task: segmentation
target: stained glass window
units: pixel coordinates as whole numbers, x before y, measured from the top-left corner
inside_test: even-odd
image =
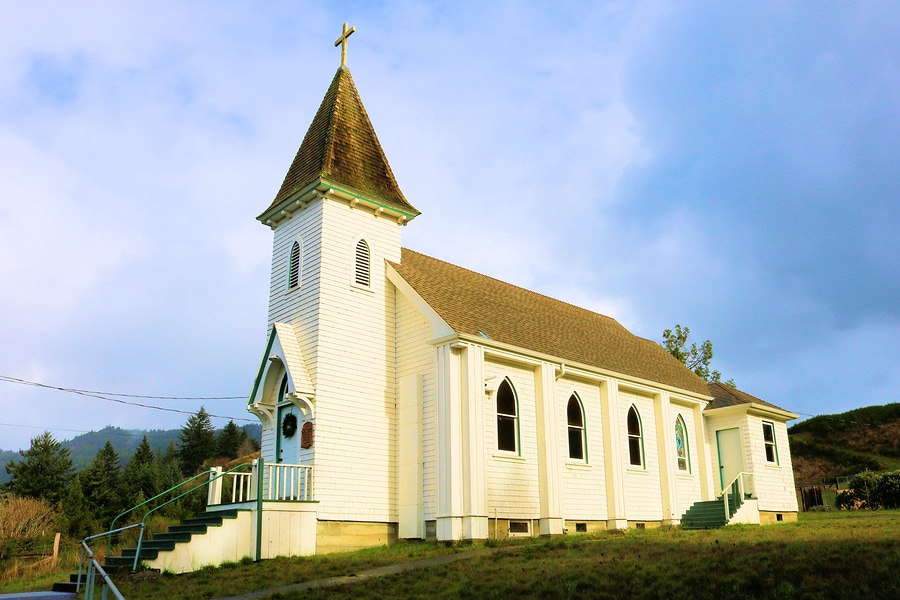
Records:
[[[679,471],[689,472],[689,458],[687,436],[684,421],[681,415],[677,415],[675,423],[675,436],[677,463]]]

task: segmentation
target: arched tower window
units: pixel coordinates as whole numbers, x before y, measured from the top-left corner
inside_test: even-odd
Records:
[[[629,457],[630,465],[644,467],[642,430],[641,421],[636,408],[633,404],[629,410],[627,416],[627,425],[628,439]]]
[[[291,247],[289,263],[288,288],[291,289],[298,287],[300,282],[301,247],[299,241],[294,241]]]
[[[518,452],[519,423],[517,407],[517,400],[513,389],[508,380],[504,379],[498,388],[497,393],[497,446],[499,450],[514,452]]]
[[[370,283],[370,251],[367,243],[363,238],[357,242],[355,250],[355,269],[354,282],[358,285],[369,287]]]
[[[675,425],[675,435],[676,453],[678,470],[682,472],[690,472],[690,465],[688,439],[685,424],[681,415],[676,416]]]
[[[569,458],[577,460],[586,460],[586,443],[585,428],[583,408],[577,396],[574,393],[570,398],[567,405],[568,438]]]

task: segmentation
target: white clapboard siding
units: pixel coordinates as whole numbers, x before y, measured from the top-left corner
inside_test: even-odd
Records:
[[[313,382],[316,378],[319,303],[320,299],[320,277],[323,200],[315,200],[304,209],[295,213],[288,219],[280,223],[274,231],[272,267],[270,280],[269,327],[275,322],[289,323],[294,326],[300,348]],[[291,247],[296,240],[301,243],[300,285],[295,288],[288,288],[288,273]]]
[[[658,434],[653,399],[619,390],[620,443],[623,450],[622,455],[625,462],[624,479],[626,518],[631,521],[660,521],[663,517],[662,508],[659,461],[657,439]],[[642,427],[645,468],[632,467],[629,463],[627,428],[627,412],[633,404],[638,410]]]
[[[488,517],[532,519],[540,518],[540,501],[535,390],[535,376],[534,371],[485,361],[484,372],[486,378],[494,376],[498,383],[508,376],[514,387],[518,401],[519,416],[520,456],[511,457],[497,450],[496,437],[496,392],[484,403],[485,435],[487,464],[486,473],[487,485]]]
[[[436,519],[436,433],[434,351],[429,342],[431,335],[431,328],[426,318],[399,291],[395,291],[396,305],[397,382],[404,376],[418,374],[422,376],[422,443],[423,481],[419,483],[423,488],[424,520]]]
[[[563,378],[557,382],[557,396],[558,422],[561,428],[558,434],[559,446],[556,455],[561,465],[562,505],[564,520],[607,520],[607,502],[603,440],[604,425],[601,418],[600,389],[598,384],[588,384]],[[585,462],[569,459],[567,405],[574,392],[580,398],[584,411],[584,423],[587,441]]]
[[[396,395],[394,295],[385,278],[384,260],[400,261],[400,226],[393,220],[375,217],[372,212],[335,201],[326,201],[323,206],[319,264],[318,353],[316,357],[316,450],[315,495],[320,500],[318,519],[392,522],[397,520],[396,441]],[[355,248],[359,239],[365,239],[370,249],[371,285],[367,289],[354,285]]]
[[[798,509],[786,423],[763,418],[753,415],[748,415],[748,438],[754,476],[754,485],[758,499],[759,509],[763,511],[797,511]],[[766,460],[765,445],[763,434],[763,420],[774,425],[776,447],[778,463],[771,463]]]

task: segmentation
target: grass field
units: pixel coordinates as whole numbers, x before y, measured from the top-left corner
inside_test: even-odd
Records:
[[[350,597],[359,598],[767,598],[900,598],[900,511],[803,513],[799,522],[768,526],[732,526],[719,530],[685,531],[679,529],[633,530],[590,536],[573,536],[497,543],[489,555],[336,588],[277,593],[272,598],[303,599]],[[119,587],[128,600],[165,598],[169,600],[221,597],[339,575],[350,575],[376,567],[466,550],[427,543],[407,543],[352,553],[231,565],[178,576],[139,577],[138,581],[122,581]]]

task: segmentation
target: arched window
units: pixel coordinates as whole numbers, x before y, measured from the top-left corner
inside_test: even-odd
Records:
[[[356,244],[355,255],[355,283],[362,286],[369,287],[370,283],[370,251],[367,243],[363,238]]]
[[[642,428],[640,418],[635,406],[631,405],[627,415],[627,426],[629,455],[630,465],[637,466],[644,466]]]
[[[684,420],[680,414],[676,417],[675,424],[675,435],[676,453],[678,470],[684,472],[690,472],[690,464],[688,440]]]
[[[573,394],[568,401],[567,410],[569,459],[586,460],[586,441],[583,408],[577,396]]]
[[[518,421],[517,400],[513,389],[508,380],[504,379],[497,391],[497,446],[499,450],[514,452],[518,452]]]
[[[291,248],[290,255],[288,281],[288,286],[290,290],[299,286],[300,280],[301,247],[298,241],[294,241]]]

